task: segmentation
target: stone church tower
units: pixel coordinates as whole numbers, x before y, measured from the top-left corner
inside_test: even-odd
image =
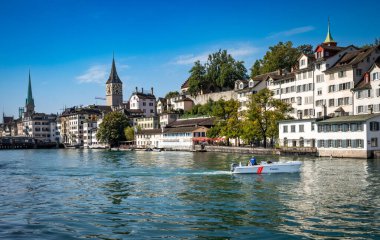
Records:
[[[122,82],[119,77],[117,73],[114,58],[113,58],[110,76],[109,77],[106,83],[106,102],[107,106],[116,107],[122,105],[123,101],[122,86]]]

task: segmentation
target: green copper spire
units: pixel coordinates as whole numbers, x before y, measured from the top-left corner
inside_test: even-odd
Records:
[[[324,42],[325,43],[335,43],[335,42],[331,35],[330,28],[330,21],[328,18],[328,30],[326,38]]]
[[[28,89],[28,93],[26,101],[26,112],[30,114],[34,113],[34,107],[35,109],[34,101],[32,93],[31,79],[30,70],[29,71],[29,76]]]

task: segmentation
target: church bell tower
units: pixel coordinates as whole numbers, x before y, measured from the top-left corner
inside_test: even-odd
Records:
[[[122,82],[119,77],[116,70],[115,61],[113,56],[113,58],[111,70],[111,72],[109,77],[106,83],[106,102],[107,106],[116,107],[122,105],[123,101],[122,86]]]

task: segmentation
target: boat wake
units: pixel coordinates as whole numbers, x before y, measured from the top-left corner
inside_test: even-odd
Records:
[[[183,175],[230,175],[233,173],[230,171],[207,171],[205,172],[198,172],[186,173]]]

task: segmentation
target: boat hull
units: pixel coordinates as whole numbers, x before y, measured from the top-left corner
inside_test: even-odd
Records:
[[[300,172],[300,168],[302,164],[300,161],[290,161],[292,162],[274,163],[263,163],[259,165],[247,166],[233,166],[231,170],[233,174],[258,174],[279,173],[291,173]]]

